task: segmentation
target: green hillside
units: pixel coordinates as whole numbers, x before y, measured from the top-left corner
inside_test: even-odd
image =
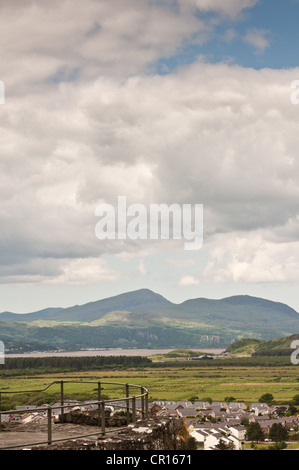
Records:
[[[231,355],[242,356],[250,356],[255,353],[258,347],[263,343],[267,343],[267,341],[260,340],[254,339],[250,339],[244,338],[234,343],[227,348],[225,352]]]
[[[155,354],[148,357],[152,360],[159,360],[180,359],[188,359],[193,357],[197,357],[202,354],[204,354],[198,351],[197,352],[185,349],[177,349],[164,354]]]
[[[234,343],[227,348],[225,352],[228,354],[236,356],[279,356],[290,356],[293,351],[295,350],[291,348],[292,341],[299,340],[299,334],[295,334],[288,337],[276,338],[267,341],[263,340],[249,339],[242,339]]]

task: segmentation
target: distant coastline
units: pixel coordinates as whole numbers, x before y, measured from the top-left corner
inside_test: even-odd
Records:
[[[175,350],[177,348],[167,349],[132,349],[113,348],[109,349],[93,349],[73,351],[37,351],[20,353],[6,354],[6,358],[27,357],[79,357],[102,356],[149,356],[159,354],[167,354],[167,353]],[[194,351],[213,354],[218,354],[222,353],[225,349],[215,348],[206,348],[200,349],[188,348],[189,350]]]

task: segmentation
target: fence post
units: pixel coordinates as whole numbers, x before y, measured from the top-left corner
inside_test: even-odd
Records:
[[[136,421],[136,399],[135,395],[132,399],[132,422],[135,423]]]
[[[145,398],[145,419],[148,419],[148,391],[146,391]]]
[[[126,384],[126,410],[127,420],[127,424],[129,424],[130,420],[130,408],[129,399],[128,399],[130,395],[129,394],[129,386],[130,385]]]
[[[100,405],[101,397],[101,383],[99,380],[98,385],[98,424],[100,427],[101,423],[101,409]]]
[[[51,445],[52,443],[52,410],[51,406],[49,406],[47,411],[48,419],[48,445]]]
[[[144,389],[142,386],[141,388],[142,395],[141,400],[141,402],[142,416],[143,421],[145,418],[145,410],[144,395]]]
[[[64,422],[64,407],[63,409],[64,401],[64,384],[62,379],[61,382],[61,386],[60,384],[61,391],[60,389],[61,400],[60,398],[61,404],[61,422]]]
[[[103,400],[101,403],[101,418],[102,430],[102,434],[105,435],[105,403]]]

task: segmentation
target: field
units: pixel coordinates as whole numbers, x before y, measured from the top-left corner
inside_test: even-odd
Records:
[[[97,384],[86,384],[85,381],[98,381],[119,382],[142,385],[149,390],[149,400],[166,400],[171,401],[188,400],[192,397],[196,397],[200,400],[209,397],[214,401],[223,401],[227,397],[234,397],[236,401],[243,401],[247,404],[258,401],[261,395],[268,392],[272,394],[276,402],[283,403],[291,401],[295,394],[299,394],[299,371],[298,366],[285,366],[281,365],[273,366],[247,366],[243,364],[238,366],[225,366],[225,360],[220,367],[219,361],[209,361],[208,365],[193,364],[177,363],[172,365],[162,364],[158,367],[149,366],[124,369],[115,368],[87,371],[89,370],[70,372],[33,374],[21,375],[0,376],[0,391],[10,391],[25,390],[29,393],[18,395],[10,395],[10,403],[2,395],[2,407],[26,403],[43,403],[54,400],[59,400],[59,385],[55,385],[45,392],[36,394],[29,392],[37,389],[42,389],[55,380],[75,380],[82,383],[65,385],[65,397],[71,399],[97,399]],[[113,398],[124,396],[123,389],[106,385],[102,392],[105,398]],[[135,393],[132,388],[131,395]]]

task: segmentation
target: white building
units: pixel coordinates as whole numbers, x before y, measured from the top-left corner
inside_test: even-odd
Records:
[[[216,427],[195,427],[191,424],[188,429],[190,435],[195,438],[196,441],[204,447],[204,450],[215,450],[217,446],[221,440],[226,444],[233,443],[234,447],[234,450],[242,450],[242,442],[245,438],[245,427],[242,426],[238,427],[230,427],[225,425]]]

